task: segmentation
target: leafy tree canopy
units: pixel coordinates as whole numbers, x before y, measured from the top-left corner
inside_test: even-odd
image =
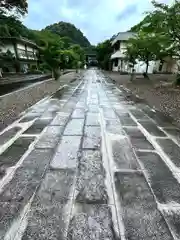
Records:
[[[45,30],[51,31],[51,32],[56,34],[60,36],[61,37],[68,37],[68,38],[72,40],[70,41],[74,44],[78,44],[82,47],[88,47],[90,46],[90,42],[88,40],[79,29],[76,28],[73,24],[61,21],[62,22],[56,23],[46,27]]]
[[[103,42],[98,44],[96,48],[97,56],[97,60],[101,68],[104,69],[109,70],[110,56],[112,52],[111,41],[109,40],[107,40]]]
[[[163,35],[159,34],[149,33],[141,31],[137,34],[136,38],[129,39],[127,43],[127,50],[126,54],[129,58],[130,62],[131,62],[135,63],[135,59],[137,59],[146,63],[146,73],[147,75],[149,64],[149,62],[153,60],[157,60],[161,59],[166,56],[165,47],[167,43],[166,39]]]
[[[7,12],[11,13],[12,10],[16,10],[14,11],[18,14],[24,15],[26,12],[27,14],[28,4],[27,0],[0,0],[0,12],[3,13],[7,13]]]
[[[29,29],[22,24],[21,21],[19,21],[17,17],[13,16],[7,16],[1,13],[0,14],[0,29],[1,37],[18,37],[22,36],[25,37],[29,37],[30,32]]]

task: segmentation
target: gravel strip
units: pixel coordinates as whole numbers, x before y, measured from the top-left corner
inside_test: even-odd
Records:
[[[109,72],[106,72],[106,74],[116,81],[117,85],[122,85],[126,88],[130,90],[133,94],[137,95],[145,100],[149,106],[154,107],[161,112],[167,116],[168,116],[174,119],[176,124],[180,127],[180,88],[176,87],[176,88],[169,84],[168,84],[172,79],[172,74],[171,76],[165,75],[158,76],[154,75],[151,75],[151,80],[146,80],[142,78],[135,79],[133,83],[129,82],[130,76],[123,75],[119,75],[118,73]]]
[[[76,73],[72,72],[62,76],[61,77],[59,81],[51,80],[40,83],[36,85],[33,84],[31,88],[30,85],[28,88],[22,89],[0,97],[0,131],[2,130],[18,118],[20,113],[24,111],[29,107],[48,95],[52,94],[60,88],[64,83],[68,84],[70,81],[76,77]]]

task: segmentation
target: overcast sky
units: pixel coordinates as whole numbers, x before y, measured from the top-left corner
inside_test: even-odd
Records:
[[[146,11],[152,9],[151,0],[83,0],[28,0],[29,4],[29,11],[28,15],[25,19],[24,22],[26,26],[32,29],[41,29],[48,25],[61,21],[64,21],[72,23],[81,30],[91,43],[91,44],[95,44],[109,38],[113,35],[121,31],[129,30],[132,26],[136,24],[143,19],[144,13]],[[164,2],[168,3],[172,0],[159,0],[159,2]]]

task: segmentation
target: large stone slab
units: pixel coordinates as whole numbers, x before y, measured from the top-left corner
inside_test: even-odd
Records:
[[[114,111],[115,110],[111,110],[113,109],[109,107],[110,108],[106,107],[103,107],[103,112],[104,118],[111,119],[117,119],[117,117]]]
[[[80,101],[76,104],[76,108],[80,108],[85,109],[87,108],[87,105],[85,101]]]
[[[62,140],[57,149],[57,151],[51,163],[51,168],[56,169],[73,169],[77,167],[77,163],[79,150],[81,141],[81,137],[79,136],[63,136]]]
[[[65,129],[64,134],[65,135],[81,135],[79,136],[83,135],[83,129],[84,123],[84,119],[73,119],[71,120],[70,120]]]
[[[90,98],[89,102],[87,102],[91,105],[98,105],[99,101],[98,98]]]
[[[30,112],[26,114],[20,121],[20,123],[28,122],[40,117],[42,117],[40,116],[44,113],[38,112]]]
[[[24,160],[21,166],[25,168],[30,168],[37,169],[43,171],[49,166],[51,160],[52,160],[54,152],[53,153],[52,149],[34,149]]]
[[[139,152],[137,153],[138,155],[140,160],[144,166],[144,169],[147,171],[148,177],[149,182],[154,193],[156,197],[159,202],[164,204],[173,203],[180,203],[180,185],[172,174],[172,173],[164,162],[158,154],[154,153],[147,153]]]
[[[39,119],[35,121],[31,127],[27,129],[24,133],[27,134],[40,134],[47,125],[51,123],[50,122],[53,120],[51,119]]]
[[[131,127],[133,128],[129,127],[123,127],[123,128],[128,136],[130,137],[139,138],[144,138],[145,137],[143,133],[140,131],[138,127]]]
[[[135,169],[139,168],[136,157],[130,144],[127,138],[125,137],[121,137],[121,138],[114,140],[111,141],[112,147],[112,152],[113,158],[117,168],[122,170],[123,169]]]
[[[11,146],[17,146],[23,148],[28,148],[30,144],[34,142],[36,138],[33,136],[28,136],[30,137],[21,136],[23,137],[19,137]]]
[[[103,167],[101,155],[99,151],[93,151],[89,150],[87,151],[83,151],[82,156],[79,161],[78,170],[78,175],[77,179],[76,190],[77,194],[76,201],[80,202],[93,203],[107,203],[108,199],[107,192],[106,193],[105,178],[106,176],[105,171]]]
[[[60,143],[60,138],[63,132],[64,128],[63,126],[49,126],[45,131],[35,146],[35,148],[42,148],[47,149],[45,148],[50,148],[54,149],[58,143],[59,141]]]
[[[21,207],[21,203],[17,202],[0,202],[0,239],[5,239],[6,234],[9,230],[12,225],[18,218],[22,209]]]
[[[163,150],[168,156],[171,160],[176,166],[177,167],[179,168],[180,166],[180,160],[179,162],[180,156],[180,147],[170,139],[157,139],[158,144],[160,145]]]
[[[166,128],[168,127],[162,129],[165,130],[170,136],[175,138],[178,142],[179,144],[180,142],[180,129],[172,127]]]
[[[85,131],[83,139],[83,148],[86,149],[98,149],[100,148],[101,140],[101,131],[100,127],[94,126],[86,126],[85,129]]]
[[[139,120],[143,120],[141,119],[145,120],[143,119],[148,120],[149,120],[149,117],[142,111],[137,109],[133,109],[129,111],[133,114],[131,115],[134,115],[135,118]]]
[[[20,138],[13,143],[15,144],[13,144],[0,155],[0,176],[1,178],[1,173],[5,172],[2,170],[5,169],[9,167],[11,167],[16,164],[28,149],[29,145],[33,142],[34,138],[24,138],[22,137]]]
[[[25,153],[27,149],[25,148],[21,148],[16,146],[12,146],[10,147],[4,152],[0,155],[0,165],[1,171],[16,164],[24,154]]]
[[[70,114],[64,112],[60,112],[60,114],[59,112],[55,118],[54,118],[50,124],[50,125],[55,126],[65,126],[68,121],[68,120],[70,116]]]
[[[47,206],[47,207],[52,204],[53,205],[57,205],[65,203],[67,203],[67,201],[73,197],[73,186],[75,179],[75,171],[70,169],[65,169],[67,170],[51,170],[46,173],[44,178],[38,191],[33,202],[33,206],[35,207],[39,207],[40,205]]]
[[[179,229],[180,223],[180,208],[176,207],[173,209],[167,207],[165,211],[165,209],[161,211],[170,229],[173,234],[174,237],[175,235],[175,239],[180,239],[180,227]]]
[[[19,127],[15,127],[11,128],[0,135],[0,145],[2,145],[9,141],[10,140],[14,137],[16,136],[16,134],[22,129]]]
[[[173,240],[173,238],[169,231],[169,230],[164,219],[157,209],[155,201],[150,189],[142,173],[126,173],[120,172],[122,173],[116,173],[115,178],[116,191],[119,196],[121,200],[122,210],[122,215],[124,223],[125,229],[125,235],[126,239],[141,240],[165,240],[163,239],[169,240]]]
[[[70,201],[69,201],[73,194],[72,187],[74,179],[75,172],[71,170],[54,170],[52,171],[48,171],[45,176],[43,181],[32,203],[31,209],[29,213],[27,226],[22,238],[24,240],[32,239],[36,240],[43,239],[45,240],[66,239],[70,214],[71,206]]]
[[[155,125],[156,124],[151,121],[141,120],[139,122],[146,130],[147,131],[152,135],[158,137],[166,137],[166,135]]]
[[[68,240],[82,240],[87,239],[91,240],[104,239],[112,240],[116,239],[120,239],[118,235],[116,233],[114,229],[112,217],[111,208],[107,205],[100,205],[86,204],[82,204],[77,206],[77,207],[79,211],[73,216],[69,226],[68,236]]]
[[[51,120],[56,117],[57,114],[57,110],[49,110],[48,112],[48,110],[44,112],[41,117],[43,119],[47,119],[45,118],[50,119],[51,119]]]
[[[152,150],[155,148],[152,145],[146,138],[141,131],[137,128],[131,128],[125,127],[124,129],[127,134],[129,137],[133,147],[137,150],[139,149],[146,150]]]
[[[52,204],[48,206],[44,206],[43,204],[37,208],[36,207],[32,207],[29,213],[28,222],[26,229],[22,237],[22,240],[53,240],[66,239],[67,231],[67,226],[68,222],[67,215],[67,210],[65,205],[63,204],[56,205]]]
[[[105,127],[107,132],[113,134],[121,135],[125,135],[125,133],[123,129],[121,123],[120,125],[120,121],[113,119],[106,119],[105,122]]]
[[[44,169],[39,169],[27,168],[21,167],[16,170],[15,174],[11,180],[4,188],[0,196],[0,202],[4,201],[5,202],[12,201],[16,201],[22,203],[23,206],[28,202],[35,192],[37,188],[39,185],[44,173]]]
[[[99,120],[100,122],[99,117],[100,117],[98,113],[88,113],[86,119],[86,126],[99,126],[100,125]]]
[[[96,105],[89,104],[88,107],[88,111],[94,113],[99,113],[99,107],[100,106]]]
[[[163,127],[170,127],[168,126],[172,127],[172,119],[169,119],[168,117],[157,111],[153,111],[147,108],[142,110],[144,111],[144,112],[157,123],[158,126]]]
[[[119,110],[116,110],[117,115],[118,115],[122,125],[125,126],[137,126],[137,125],[130,116],[129,113],[125,113]]]
[[[85,110],[82,108],[76,108],[73,113],[72,116],[72,118],[77,118],[78,120],[78,118],[82,119],[85,118]]]

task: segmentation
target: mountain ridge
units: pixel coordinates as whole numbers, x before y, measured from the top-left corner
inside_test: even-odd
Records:
[[[82,47],[87,47],[91,46],[91,44],[87,38],[88,37],[84,36],[83,32],[79,29],[73,24],[68,22],[61,21],[57,23],[55,23],[47,26],[42,30],[47,30],[60,36],[61,37],[67,37],[71,40],[73,44],[78,44]]]

